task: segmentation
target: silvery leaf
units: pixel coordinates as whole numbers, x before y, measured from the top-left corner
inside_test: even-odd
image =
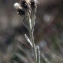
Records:
[[[27,16],[26,17],[25,16],[23,20],[23,24],[29,31],[30,29],[29,18]]]
[[[25,33],[25,37],[28,42],[31,46],[32,47],[33,47],[32,43],[26,34]]]

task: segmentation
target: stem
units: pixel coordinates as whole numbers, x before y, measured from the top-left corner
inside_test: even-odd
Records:
[[[33,30],[31,30],[29,31],[30,35],[30,39],[32,43],[33,47],[33,49],[35,61],[36,63],[36,51],[35,47],[36,49],[34,41]]]
[[[29,11],[28,15],[29,19],[29,23],[30,29],[29,28],[30,39],[31,43],[32,41],[33,50],[34,54],[35,62],[37,61],[36,58],[37,60],[36,54],[37,56],[36,51],[36,49],[34,41],[33,31],[34,31],[32,27],[32,23],[31,19],[32,21],[31,17],[31,13]]]
[[[37,63],[40,63],[40,53],[39,46],[35,47],[37,48]]]
[[[30,8],[32,7],[29,7],[28,18],[29,16],[29,25],[30,27],[29,28],[30,40],[32,42],[33,50],[35,61],[35,63],[40,63],[40,54],[38,49],[38,53],[37,50],[36,48],[38,47],[35,46],[33,33],[34,29],[33,28],[33,24],[36,24],[34,23],[35,21],[35,14],[33,13],[32,15],[31,11],[32,12]],[[38,54],[39,57],[37,57]]]

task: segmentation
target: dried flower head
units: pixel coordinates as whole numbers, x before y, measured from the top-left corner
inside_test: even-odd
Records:
[[[23,15],[27,14],[28,11],[26,10],[29,10],[32,12],[36,11],[37,5],[37,0],[20,0],[20,2],[19,3],[15,3],[14,6],[17,11],[17,12],[19,15]],[[31,11],[31,10],[32,10],[33,11]]]
[[[25,12],[19,3],[15,3],[14,6],[14,8],[18,11],[16,12],[20,15],[25,15]]]
[[[27,9],[28,7],[26,0],[20,0],[20,3],[22,7],[23,8]]]
[[[31,7],[34,8],[35,8],[35,2],[33,1],[31,1]]]
[[[37,7],[37,5],[35,4],[37,4],[36,0],[31,0],[31,7],[32,9]]]
[[[17,12],[19,15],[25,15],[25,11],[21,9],[18,9]]]

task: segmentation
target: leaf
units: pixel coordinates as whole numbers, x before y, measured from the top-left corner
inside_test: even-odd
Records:
[[[25,33],[25,37],[28,42],[31,46],[32,47],[33,47],[32,43],[26,34]]]
[[[29,18],[27,16],[26,17],[25,16],[23,20],[23,24],[29,31],[30,29]]]

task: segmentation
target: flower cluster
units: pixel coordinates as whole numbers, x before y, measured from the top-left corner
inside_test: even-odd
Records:
[[[37,7],[36,4],[37,3],[36,0],[20,0],[20,2],[19,3],[15,3],[14,6],[17,11],[18,14],[21,15],[25,15],[27,10],[29,10],[30,7],[31,11],[35,11],[36,7]]]

